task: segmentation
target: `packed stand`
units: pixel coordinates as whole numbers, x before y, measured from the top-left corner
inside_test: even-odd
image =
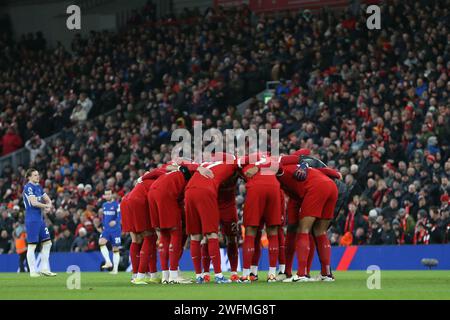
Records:
[[[47,217],[57,251],[83,251],[98,250],[97,241],[102,221],[101,197],[105,188],[112,187],[120,198],[132,189],[135,180],[145,171],[169,160],[171,131],[178,128],[191,128],[194,120],[203,120],[204,129],[215,127],[222,129],[253,128],[280,129],[281,152],[288,153],[301,147],[309,148],[331,167],[339,169],[350,192],[328,235],[333,245],[374,244],[447,243],[449,228],[449,110],[448,11],[443,1],[423,3],[412,1],[396,1],[382,7],[383,22],[382,31],[367,31],[364,15],[339,14],[325,11],[315,15],[291,12],[280,18],[253,16],[246,7],[231,12],[208,10],[205,15],[187,14],[182,24],[173,19],[156,22],[150,5],[134,16],[128,28],[120,33],[93,32],[87,40],[76,36],[72,46],[73,56],[60,47],[49,53],[35,48],[45,46],[45,41],[11,42],[0,54],[7,65],[16,66],[16,71],[2,69],[0,87],[1,124],[7,138],[16,142],[5,144],[12,150],[26,141],[32,157],[31,164],[43,174],[42,184],[58,210]],[[23,226],[21,196],[24,168],[15,171],[6,168],[0,181],[0,200],[3,206],[0,227],[3,252],[12,252],[15,239]],[[266,104],[256,100],[240,115],[235,106],[261,90],[267,80],[280,81],[275,97]],[[46,145],[41,138],[62,130],[61,137]],[[240,211],[245,195],[245,186],[239,185],[238,202]]]

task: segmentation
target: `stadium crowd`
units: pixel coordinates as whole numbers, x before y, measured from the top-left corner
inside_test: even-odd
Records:
[[[449,77],[448,10],[444,1],[388,1],[382,6],[383,24],[381,30],[367,30],[364,13],[322,11],[317,14],[293,11],[276,17],[252,14],[247,7],[228,9],[209,9],[205,14],[187,13],[184,17],[156,20],[153,6],[149,5],[135,15],[126,28],[118,33],[92,31],[88,38],[74,37],[71,54],[61,46],[49,50],[42,35],[29,35],[16,42],[3,33],[0,38],[0,125],[2,154],[6,155],[24,146],[30,151],[31,165],[40,171],[45,192],[55,201],[56,211],[46,216],[56,251],[98,251],[98,237],[102,226],[101,197],[106,188],[112,188],[120,199],[132,189],[136,179],[146,171],[170,160],[172,130],[179,128],[192,129],[193,120],[201,120],[205,129],[215,127],[222,129],[253,128],[280,129],[280,152],[289,153],[299,148],[308,148],[331,167],[339,169],[350,192],[328,234],[333,245],[368,244],[416,244],[447,243],[450,225]],[[14,169],[6,167],[0,179],[0,253],[14,253],[14,241],[23,231],[23,206],[21,202],[25,168]],[[235,106],[263,89],[266,81],[279,81],[274,97],[266,103],[255,98],[241,115]],[[241,213],[246,187],[240,184],[236,201]],[[61,131],[57,138],[48,143],[41,139]]]

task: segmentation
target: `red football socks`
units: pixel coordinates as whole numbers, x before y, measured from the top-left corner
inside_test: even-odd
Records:
[[[311,233],[310,235],[309,233],[309,239],[310,249],[308,258],[307,271],[308,276],[310,273],[313,260],[315,252],[316,245],[315,244],[315,240]]]
[[[286,274],[289,278],[292,274],[293,261],[296,249],[296,241],[297,233],[293,233],[288,231],[287,233],[286,240],[286,255],[285,253],[286,259]]]
[[[148,235],[149,241],[149,264],[148,269],[150,273],[156,273],[157,271],[157,234],[153,234],[149,236]]]
[[[211,260],[209,254],[208,247],[208,243],[203,243],[205,244],[201,244],[201,248],[202,262],[204,272],[209,273],[210,269],[210,264]]]
[[[193,262],[194,268],[196,274],[200,274],[202,273],[201,256],[201,250],[200,241],[191,239],[190,245],[190,249],[191,257]]]
[[[170,235],[170,231],[166,229],[167,230],[161,230],[160,233],[160,239],[159,252],[161,268],[164,271],[169,270],[169,253]]]
[[[208,241],[208,249],[209,255],[212,261],[215,275],[216,274],[218,274],[222,272],[221,267],[221,257],[220,253],[219,240],[216,238],[209,238]]]
[[[246,269],[250,269],[252,262],[253,257],[254,259],[255,247],[255,236],[251,235],[245,235],[245,238],[243,246],[243,268]]]
[[[130,255],[133,273],[133,274],[137,274],[138,272],[140,261],[140,252],[142,244],[140,244],[132,242],[130,246]]]
[[[182,251],[182,243],[181,245],[182,237],[182,231],[178,229],[175,229],[170,231],[170,241],[169,254],[170,270],[173,271],[177,271],[178,269],[179,263],[180,251]]]
[[[279,253],[279,247],[278,234],[274,234],[276,235],[268,235],[269,247],[269,266],[273,268],[274,266],[276,269]]]
[[[147,238],[149,237],[144,237],[140,252],[140,260],[138,272],[140,273],[144,273],[148,272],[149,262],[149,257],[150,253],[149,251],[150,239]]]
[[[238,250],[237,243],[235,242],[229,242],[227,245],[227,254],[230,264],[231,273],[232,272],[237,272],[238,260]]]
[[[282,227],[280,227],[278,231],[278,235],[279,249],[278,263],[281,265],[285,265],[286,263],[285,241],[285,236],[284,231]]]
[[[306,276],[307,274],[307,266],[309,253],[310,249],[309,238],[309,234],[307,233],[299,233],[297,236],[296,247],[298,263],[298,268],[297,275],[300,276]]]
[[[328,238],[326,234],[322,234],[324,235],[317,236],[315,237],[316,241],[317,249],[319,257],[321,264],[321,274],[325,276],[326,275],[330,275],[331,273],[330,263],[331,257],[331,246]]]
[[[261,241],[262,233],[260,229],[255,236],[254,245],[254,250],[253,257],[251,263],[252,266],[258,266],[259,264],[260,259],[261,255]]]

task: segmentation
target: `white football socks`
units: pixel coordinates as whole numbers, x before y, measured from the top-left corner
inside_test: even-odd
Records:
[[[251,273],[256,276],[258,273],[258,266],[252,265],[250,271],[251,269]]]
[[[110,255],[109,257],[109,252],[106,245],[101,245],[100,248],[101,253],[104,259],[107,264],[111,264]]]
[[[118,269],[120,261],[120,251],[119,253],[118,251],[113,253],[113,270],[114,272],[118,272]]]
[[[276,274],[276,267],[269,267],[269,271],[268,274],[271,275],[271,274],[274,275]]]
[[[32,273],[36,273],[36,258],[35,256],[36,244],[28,244],[27,253],[27,260],[29,268],[29,272]]]
[[[52,246],[52,242],[51,241],[47,241],[42,245],[41,256],[41,271],[50,271],[49,259],[50,251]]]

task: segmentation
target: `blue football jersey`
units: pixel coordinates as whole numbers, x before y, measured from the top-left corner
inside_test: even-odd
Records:
[[[24,186],[23,193],[23,200],[25,208],[25,220],[30,222],[35,221],[43,221],[43,217],[42,215],[41,208],[35,207],[31,205],[29,198],[31,196],[35,196],[37,199],[37,201],[44,203],[43,200],[44,193],[42,187],[38,184],[28,183]]]
[[[119,203],[116,201],[112,201],[110,202],[105,202],[102,207],[103,207],[103,224],[105,228],[110,229],[109,223],[112,221],[116,221],[116,225],[113,229],[119,228],[120,230],[120,220],[121,222],[120,208]]]

